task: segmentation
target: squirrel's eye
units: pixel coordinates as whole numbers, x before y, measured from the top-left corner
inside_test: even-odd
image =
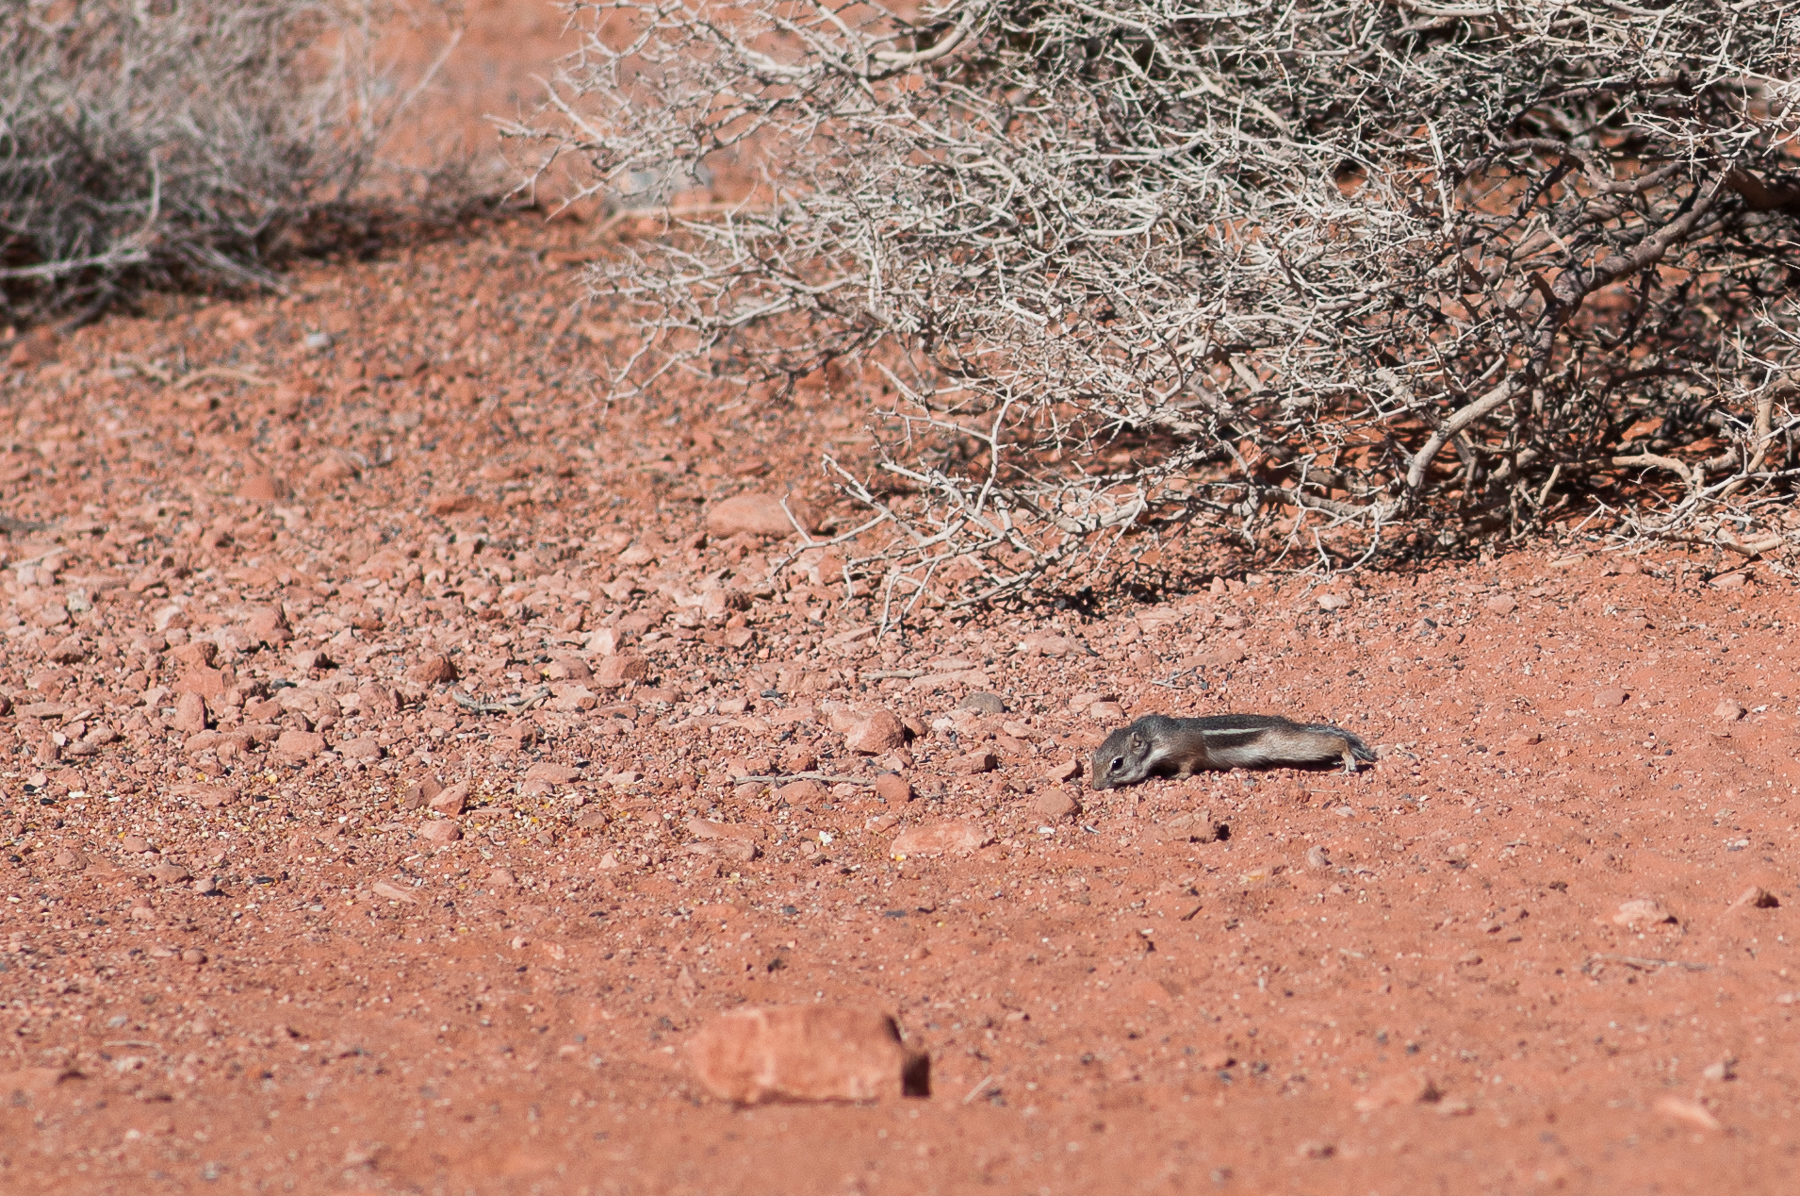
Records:
[[[1123,756],[1113,758],[1110,768],[1113,771],[1120,771],[1124,762]]]

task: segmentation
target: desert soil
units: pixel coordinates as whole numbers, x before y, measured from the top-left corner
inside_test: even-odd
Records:
[[[61,340],[19,342],[4,375],[0,767],[0,1191],[834,1192],[1788,1191],[1800,1137],[1800,958],[1793,943],[1800,736],[1794,587],[1782,564],[1563,539],[1488,559],[1336,579],[1228,574],[1156,602],[923,617],[903,635],[875,636],[878,597],[831,552],[754,530],[755,496],[802,498],[817,529],[851,519],[817,469],[821,450],[854,458],[867,438],[855,393],[815,383],[781,404],[752,393],[609,404],[593,366],[625,341],[607,312],[570,308],[593,229],[530,219],[294,273],[285,297],[168,300]],[[742,1005],[818,1003],[890,1013],[932,1066],[929,1098],[737,1108],[705,1094],[684,1049],[710,1017]],[[1361,772],[1237,772],[1090,792],[1079,769],[1107,730],[1145,712],[1275,711],[1344,724],[1381,750]],[[951,848],[895,853],[918,830]]]

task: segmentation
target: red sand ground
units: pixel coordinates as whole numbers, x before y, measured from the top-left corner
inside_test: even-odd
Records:
[[[4,377],[0,478],[9,530],[0,621],[0,857],[0,1191],[1135,1192],[1788,1191],[1800,1132],[1794,830],[1800,813],[1794,591],[1778,565],[1544,545],[1488,564],[1358,578],[1321,593],[1298,579],[1227,579],[1201,594],[1103,617],[992,615],[876,642],[867,609],[811,557],[770,579],[782,544],[703,534],[703,513],[733,493],[799,488],[829,513],[816,456],[860,442],[857,410],[816,391],[787,406],[631,409],[602,402],[586,371],[613,331],[567,314],[583,228],[516,225],[295,277],[288,298],[168,303],[154,316],[108,319]],[[708,1016],[744,1003],[813,1001],[890,1011],[933,1065],[930,1099],[732,1109],[700,1091],[682,1048]],[[1263,709],[1341,722],[1383,749],[1363,773],[1223,774],[1094,794],[1059,776],[1127,716]],[[859,783],[777,795],[733,776],[808,765],[861,780],[900,766],[916,798],[884,803]],[[878,760],[851,752],[833,725],[875,706],[912,721],[911,747]],[[972,854],[893,860],[896,834],[958,817],[996,839]],[[544,686],[552,695],[522,715],[464,710],[451,692],[497,700]],[[735,825],[761,852],[748,862],[688,827],[694,817]],[[422,805],[424,784],[470,782],[469,809],[447,818]],[[648,674],[607,687],[608,640]],[[1006,714],[957,709],[974,691],[1001,694]],[[984,748],[995,770],[963,776],[951,761]]]

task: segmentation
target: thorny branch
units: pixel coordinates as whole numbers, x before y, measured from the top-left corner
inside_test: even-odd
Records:
[[[1711,536],[1721,546],[1793,542],[1797,411],[1800,8],[1718,0],[1638,7],[1601,0],[1524,0],[1497,7],[1372,0],[1196,5],[1177,0],[953,0],[916,12],[806,0],[575,0],[586,37],[537,124],[510,130],[575,161],[581,194],[631,209],[681,202],[696,214],[594,270],[592,286],[639,306],[654,371],[701,363],[791,379],[836,361],[859,369],[881,428],[879,468],[860,478],[831,463],[843,492],[873,512],[862,568],[885,569],[884,610],[1064,586],[1156,537],[1209,528],[1265,560],[1317,549],[1332,563],[1539,531],[1561,518],[1610,519],[1619,535]]]

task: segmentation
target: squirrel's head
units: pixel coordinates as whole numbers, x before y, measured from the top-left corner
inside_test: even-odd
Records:
[[[1109,738],[1093,756],[1091,782],[1093,789],[1105,789],[1128,783],[1139,778],[1134,774],[1138,763],[1146,753],[1148,745],[1141,735],[1133,734],[1126,736],[1116,735]]]

